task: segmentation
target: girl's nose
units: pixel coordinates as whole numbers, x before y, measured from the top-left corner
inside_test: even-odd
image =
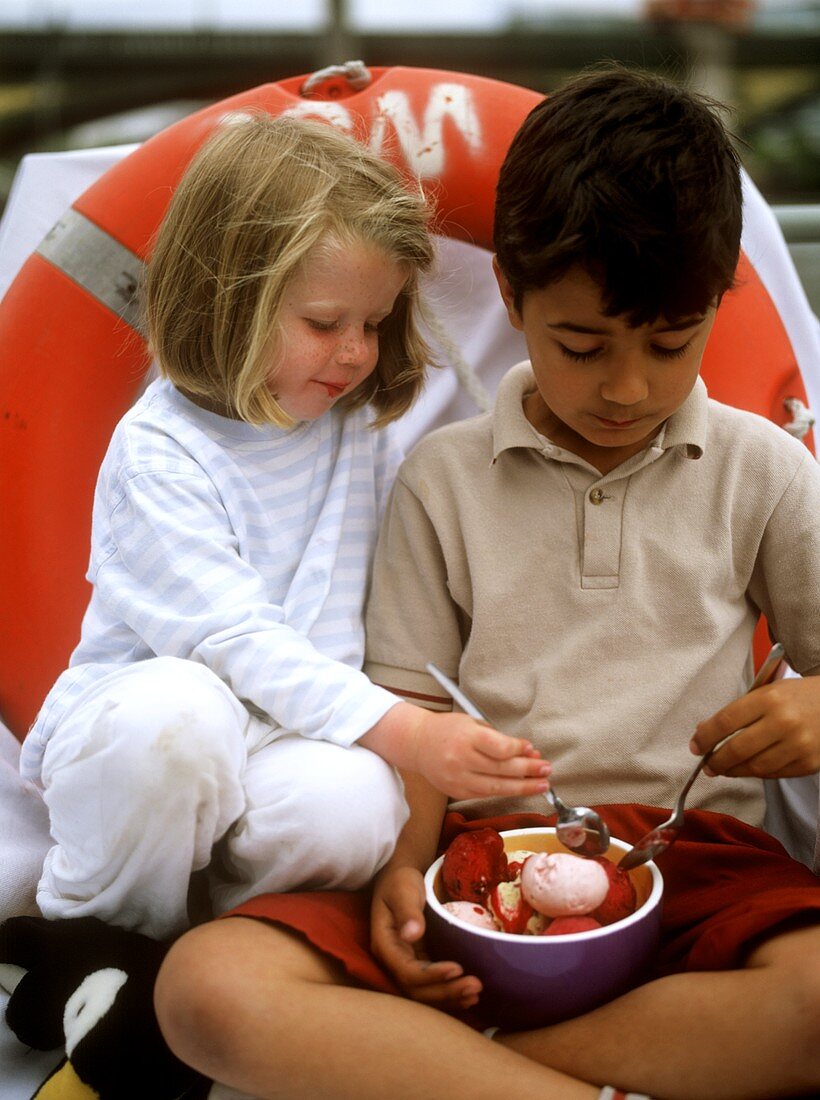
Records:
[[[370,354],[370,348],[366,333],[362,331],[346,330],[343,334],[337,350],[337,361],[343,364],[357,366],[367,361]]]

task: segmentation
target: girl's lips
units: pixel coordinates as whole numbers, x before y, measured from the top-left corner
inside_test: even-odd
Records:
[[[317,383],[324,387],[329,397],[336,397],[343,393],[346,388],[346,384],[338,384],[330,382],[321,381]]]

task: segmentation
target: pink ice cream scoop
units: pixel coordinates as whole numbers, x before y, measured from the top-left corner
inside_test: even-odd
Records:
[[[528,857],[521,870],[521,890],[526,900],[539,912],[550,917],[578,916],[589,913],[602,904],[609,890],[609,879],[603,867],[593,860],[581,858],[569,853],[542,853]]]
[[[483,906],[477,903],[469,901],[452,901],[444,904],[444,908],[454,917],[463,922],[482,928],[498,930],[498,926],[491,912]]]

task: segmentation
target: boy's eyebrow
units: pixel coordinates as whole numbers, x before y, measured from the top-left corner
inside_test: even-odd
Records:
[[[606,335],[609,330],[579,325],[568,321],[562,321],[560,322],[548,322],[548,327],[572,332],[581,334],[598,335]]]
[[[585,326],[569,321],[561,321],[557,322],[547,322],[548,327],[585,335],[608,335],[609,331],[607,328],[601,328]],[[676,322],[664,323],[662,328],[655,329],[657,333],[682,331],[702,323],[705,319],[705,315],[698,315]]]

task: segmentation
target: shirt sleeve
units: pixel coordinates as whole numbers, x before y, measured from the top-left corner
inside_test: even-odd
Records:
[[[396,697],[374,685],[360,671],[321,653],[306,637],[288,625],[285,609],[270,601],[263,576],[239,556],[237,540],[215,487],[207,478],[165,471],[162,475],[141,472],[127,479],[111,516],[111,539],[108,554],[92,576],[100,598],[158,655],[168,655],[203,663],[224,681],[239,699],[258,708],[285,730],[347,746],[368,731],[396,702]]]
[[[391,494],[376,551],[372,584],[366,616],[366,651],[365,670],[372,680],[399,693],[408,700],[431,709],[450,710],[453,703],[426,669],[427,662],[432,662],[448,675],[457,679],[466,623],[448,592],[446,562],[433,524],[422,503],[399,475]]]
[[[389,496],[399,468],[404,457],[404,453],[397,434],[395,424],[392,422],[382,429],[378,429],[378,438],[374,449],[375,455],[375,481],[377,497],[377,513],[380,520],[383,518]]]
[[[789,664],[802,675],[820,675],[820,519],[820,466],[807,450],[805,456],[773,510],[763,534],[749,590],[750,595],[767,619],[773,635],[784,645]]]

